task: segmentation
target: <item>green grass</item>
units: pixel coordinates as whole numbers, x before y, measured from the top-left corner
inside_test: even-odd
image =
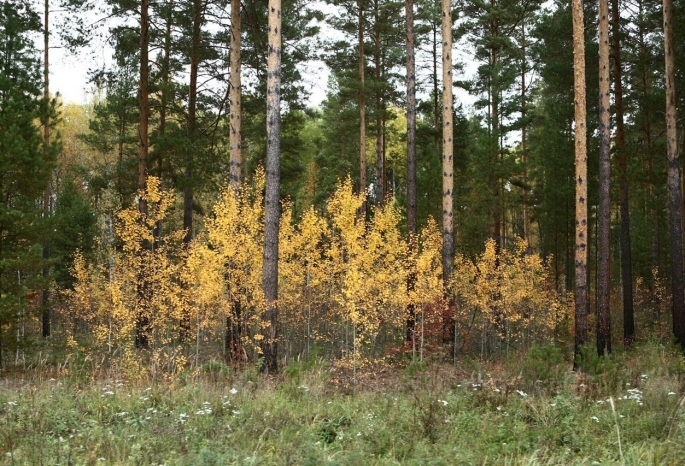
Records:
[[[169,382],[135,383],[113,379],[88,381],[64,375],[50,379],[46,368],[5,376],[0,382],[0,463],[37,465],[64,464],[216,465],[235,464],[355,465],[426,464],[635,464],[685,464],[685,360],[677,351],[651,344],[603,361],[587,361],[587,373],[578,376],[553,348],[534,349],[526,357],[496,365],[471,361],[453,366],[433,364],[362,371],[354,394],[340,386],[352,379],[324,363],[292,364],[279,377],[261,377],[252,369],[237,373],[219,363],[207,365],[197,374]],[[616,414],[612,412],[608,397],[614,399]],[[620,430],[621,450],[618,443],[617,423]]]

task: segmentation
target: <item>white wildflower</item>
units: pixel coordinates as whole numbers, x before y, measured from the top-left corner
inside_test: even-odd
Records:
[[[524,392],[521,390],[516,390],[517,393],[521,396],[525,398],[526,397],[528,397],[528,395]]]
[[[234,395],[238,393],[238,390],[234,388],[233,387],[230,391],[231,394]]]
[[[596,416],[592,416],[591,419],[598,423],[599,423],[599,418]]]

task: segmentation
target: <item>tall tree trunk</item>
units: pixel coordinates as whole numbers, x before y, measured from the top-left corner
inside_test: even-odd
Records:
[[[665,47],[666,101],[666,112],[668,172],[669,214],[672,296],[672,307],[673,330],[676,339],[683,349],[685,349],[685,311],[683,273],[682,232],[681,229],[681,196],[679,178],[680,169],[676,130],[676,103],[675,80],[674,51],[672,22],[673,14],[673,0],[663,0],[663,20]]]
[[[597,345],[598,356],[602,356],[606,353],[611,353],[610,298],[610,249],[611,191],[610,187],[611,179],[610,154],[611,148],[610,113],[610,96],[609,21],[608,0],[599,0],[599,131],[600,137],[599,160],[599,197],[598,220],[598,268]]]
[[[274,373],[277,369],[277,348],[278,250],[280,206],[279,184],[280,180],[280,135],[281,127],[280,104],[281,68],[281,0],[269,0],[268,26],[267,133],[265,208],[265,239],[263,269],[263,288],[266,308],[263,319],[261,349],[264,356],[263,370]]]
[[[183,239],[183,246],[187,251],[193,238],[193,213],[194,191],[193,186],[194,182],[193,175],[194,153],[196,149],[197,137],[197,84],[200,56],[200,38],[203,12],[202,0],[193,0],[193,23],[191,37],[190,69],[188,101],[188,119],[187,123],[188,139],[185,156],[185,176],[183,218],[183,225],[185,232]],[[188,309],[183,309],[180,324],[180,335],[181,341],[185,341],[189,338],[190,326],[190,315]]]
[[[138,184],[139,198],[138,206],[142,221],[147,216],[148,210],[146,198],[142,194],[147,190],[148,163],[147,161],[149,148],[148,143],[149,103],[149,62],[148,58],[149,36],[149,0],[141,0],[140,41],[139,122]],[[137,294],[138,301],[135,346],[142,349],[149,348],[150,319],[145,303],[151,288],[147,278],[140,273],[138,277]],[[143,249],[149,248],[149,244],[144,241]]]
[[[193,211],[192,207],[194,199],[193,184],[193,174],[194,152],[196,149],[196,133],[197,121],[196,117],[197,99],[197,83],[200,55],[200,38],[202,18],[202,0],[193,0],[193,27],[192,27],[189,86],[188,105],[188,129],[189,145],[186,149],[185,160],[184,214],[184,223],[185,235],[183,241],[186,248],[191,241],[193,236]]]
[[[523,226],[524,238],[530,248],[530,225],[528,201],[528,196],[529,192],[527,182],[527,128],[526,115],[527,111],[526,104],[526,48],[525,21],[522,21],[522,57],[521,80],[521,118],[522,122],[521,135],[521,159],[523,167],[524,198],[523,201]]]
[[[242,169],[242,163],[241,104],[241,8],[240,0],[231,0],[231,31],[230,54],[230,88],[229,95],[230,131],[229,140],[230,162],[230,186],[237,191],[241,185]],[[240,348],[241,330],[241,305],[240,300],[234,298],[231,303],[231,315],[227,317],[226,328],[226,349],[230,358],[236,357]]]
[[[624,328],[624,346],[629,349],[635,338],[632,272],[632,261],[630,227],[626,147],[624,120],[620,35],[620,27],[619,20],[620,16],[618,0],[612,0],[612,38],[614,65],[614,85],[616,116],[616,148],[619,170],[619,195],[621,226],[621,261]]]
[[[43,244],[43,257],[44,263],[42,271],[43,278],[45,282],[41,297],[42,317],[42,338],[48,338],[51,332],[50,323],[50,302],[49,289],[47,285],[49,270],[47,263],[50,257],[50,249],[48,235],[46,235]],[[49,0],[45,0],[44,5],[44,98],[47,104],[50,98],[49,91]],[[50,190],[49,183],[43,193],[43,216],[46,221],[50,213]],[[49,150],[50,140],[50,119],[46,116],[44,124],[44,149],[47,156]]]
[[[433,81],[433,113],[435,135],[434,136],[434,146],[437,151],[440,146],[440,136],[439,129],[440,125],[439,120],[440,115],[439,100],[438,68],[437,64],[438,62],[438,53],[437,48],[438,36],[437,38],[438,30],[438,25],[434,23],[432,28],[433,38],[433,57],[432,55],[433,63],[433,73],[432,77]]]
[[[406,65],[407,87],[407,220],[410,257],[413,258],[416,250],[417,222],[417,202],[416,167],[417,163],[416,154],[416,82],[415,69],[414,6],[414,0],[405,0],[406,30],[406,52],[407,58]],[[408,305],[407,328],[407,341],[414,341],[415,311],[414,303]],[[410,294],[414,291],[416,278],[415,264],[411,263],[407,284],[407,290]]]
[[[582,0],[572,0],[574,63],[575,136],[575,167],[576,203],[575,260],[575,336],[574,352],[576,357],[573,367],[577,367],[580,348],[588,340],[588,294],[587,271],[588,248],[587,189],[586,105],[585,74],[584,19]]]
[[[230,117],[230,133],[229,140],[230,162],[230,184],[234,189],[240,186],[241,181],[242,167],[241,112],[241,21],[240,0],[231,0],[231,28],[230,51],[230,89],[229,93]]]
[[[359,103],[360,125],[360,178],[359,193],[364,195],[367,191],[367,171],[366,148],[366,119],[365,96],[365,72],[364,37],[364,0],[358,0],[358,62],[360,85]],[[365,200],[361,209],[361,215],[365,217],[367,208],[367,201]]]
[[[443,188],[442,193],[443,203],[442,235],[443,239],[442,250],[442,264],[444,292],[450,303],[452,294],[450,287],[454,256],[453,205],[453,93],[452,62],[452,9],[451,0],[442,0],[442,51],[443,107],[442,115],[443,124],[442,170],[443,174],[442,183]],[[450,315],[443,324],[448,332],[444,332],[452,343],[454,339],[454,316]]]
[[[381,74],[381,44],[378,0],[376,0],[374,4],[375,21],[374,28],[374,54],[375,76],[376,93],[375,97],[376,113],[376,175],[375,198],[377,206],[383,206],[385,199],[385,160],[383,148],[383,105],[382,92],[380,85],[382,77]]]

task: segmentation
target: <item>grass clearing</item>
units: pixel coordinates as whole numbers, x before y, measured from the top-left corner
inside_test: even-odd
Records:
[[[322,360],[291,364],[277,377],[259,376],[253,367],[237,372],[219,363],[207,364],[194,374],[164,382],[128,381],[113,374],[93,380],[68,374],[68,366],[58,373],[46,367],[5,375],[0,382],[0,463],[12,465],[87,464],[195,465],[254,464],[272,465],[509,464],[683,464],[685,457],[685,358],[675,350],[650,343],[599,362],[591,358],[582,376],[569,371],[569,364],[551,348],[533,349],[526,357],[495,364],[464,360],[455,366],[436,363],[370,368],[358,374],[358,386],[351,394],[348,374]]]

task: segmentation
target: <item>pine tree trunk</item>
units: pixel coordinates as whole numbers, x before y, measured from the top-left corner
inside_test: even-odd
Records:
[[[138,185],[139,197],[138,208],[143,219],[147,216],[148,210],[147,202],[144,196],[140,195],[146,191],[147,187],[148,166],[147,162],[148,154],[149,90],[149,63],[148,58],[149,36],[149,0],[141,0],[140,43],[139,122]],[[150,319],[144,304],[151,287],[147,278],[139,274],[137,296],[138,297],[135,347],[143,349],[148,348],[149,343]],[[146,249],[150,246],[145,241],[141,248]]]
[[[629,210],[626,146],[624,119],[620,35],[620,27],[619,20],[620,16],[618,0],[612,0],[612,14],[614,73],[614,83],[616,118],[616,148],[619,170],[619,197],[621,224],[621,261],[624,328],[624,346],[629,349],[635,338],[633,294],[632,261]]]
[[[525,26],[525,20],[522,24],[522,57],[521,80],[521,118],[522,122],[521,135],[521,160],[523,167],[523,180],[524,188],[523,211],[523,228],[524,238],[530,249],[530,223],[528,201],[529,196],[527,170],[527,128],[526,115],[527,111],[526,104],[526,43]]]
[[[407,215],[408,237],[410,255],[413,259],[416,250],[417,220],[416,149],[416,85],[414,39],[414,0],[405,0],[406,30],[406,49],[407,59],[406,63],[407,85]],[[415,307],[413,303],[408,306],[407,325],[407,341],[414,341],[415,314]],[[416,279],[415,264],[411,263],[407,284],[407,292],[414,292]]]
[[[610,187],[611,179],[610,154],[611,146],[610,111],[610,77],[608,0],[599,0],[599,131],[600,137],[599,160],[600,165],[599,170],[598,249],[598,266],[597,347],[598,355],[602,357],[605,353],[611,353],[610,298],[610,249],[611,191]]]
[[[243,160],[242,154],[241,111],[241,21],[240,0],[231,0],[231,32],[230,55],[230,68],[231,72],[229,97],[230,129],[229,141],[230,161],[230,186],[237,191],[241,184]],[[227,317],[226,328],[226,348],[229,358],[238,357],[238,351],[241,345],[241,304],[239,299],[233,299],[231,303],[231,314]]]
[[[685,311],[683,275],[683,264],[681,218],[681,198],[679,174],[680,170],[676,130],[676,103],[675,80],[674,51],[672,22],[673,18],[673,0],[663,0],[663,17],[665,49],[666,97],[666,125],[668,168],[668,186],[669,200],[668,204],[669,214],[670,243],[673,329],[676,339],[683,349],[685,349]]]
[[[382,96],[382,92],[380,88],[381,78],[381,44],[379,16],[378,7],[379,9],[378,0],[376,0],[374,4],[375,11],[374,52],[375,78],[376,92],[375,100],[376,110],[376,169],[375,200],[377,206],[383,206],[385,199],[385,161],[383,147],[383,111],[382,107],[383,103]]]
[[[586,112],[584,25],[582,0],[572,0],[573,30],[574,62],[575,137],[575,163],[576,209],[575,256],[575,339],[574,351],[577,358],[581,347],[588,339],[588,299],[587,266],[588,253],[587,184]],[[573,366],[578,368],[576,359]]]
[[[453,99],[452,56],[452,9],[451,0],[442,0],[442,62],[443,68],[442,72],[443,86],[443,144],[442,157],[443,184],[442,196],[443,200],[442,255],[443,284],[446,298],[451,302],[451,291],[449,287],[451,279],[454,256],[453,209]],[[445,334],[451,343],[454,339],[454,316],[450,316],[444,323]]]
[[[268,15],[267,114],[267,140],[265,206],[265,239],[263,269],[263,288],[266,308],[263,316],[261,349],[264,357],[263,371],[275,372],[277,368],[278,266],[278,246],[280,207],[280,135],[281,127],[280,104],[281,68],[281,0],[269,0]]]
[[[193,238],[193,203],[194,199],[193,184],[193,174],[194,152],[196,149],[196,131],[197,121],[196,117],[197,103],[197,84],[199,65],[201,24],[202,22],[202,0],[193,0],[193,23],[191,41],[191,47],[188,104],[188,132],[189,144],[186,149],[185,160],[184,214],[184,224],[185,235],[183,241],[186,248]]]
[[[43,278],[46,282],[42,291],[41,301],[42,315],[42,338],[48,338],[51,332],[49,288],[47,286],[47,282],[49,274],[49,270],[47,263],[50,257],[50,248],[47,234],[43,243],[43,257],[44,263],[42,271]],[[49,91],[49,0],[45,0],[44,5],[44,98],[47,104],[50,98]],[[49,186],[43,191],[43,216],[46,221],[50,213],[50,201],[51,195]],[[50,140],[50,123],[49,116],[45,118],[44,127],[44,149],[47,156],[49,150]]]
[[[364,0],[358,0],[358,58],[358,62],[360,85],[359,106],[360,122],[360,177],[359,194],[365,194],[367,190],[367,171],[366,148],[366,119],[365,96],[365,66],[364,43]],[[366,216],[367,201],[365,200],[361,209],[361,215]]]
[[[229,139],[230,161],[230,184],[235,189],[240,185],[242,172],[241,107],[241,21],[240,0],[231,0],[231,28],[230,51],[230,89],[229,93],[230,117],[230,132]]]

